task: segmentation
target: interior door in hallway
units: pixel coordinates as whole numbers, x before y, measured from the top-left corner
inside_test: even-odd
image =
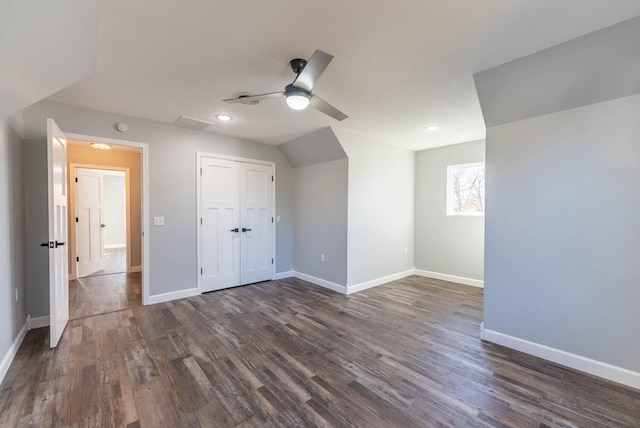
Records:
[[[201,292],[210,291],[272,279],[273,275],[273,244],[274,180],[273,165],[269,165],[203,156],[200,161],[201,172],[200,177],[200,283],[199,288]]]
[[[100,171],[82,168],[76,168],[77,188],[76,219],[77,235],[77,276],[82,277],[95,273],[103,269],[105,261],[104,250],[103,197],[104,193],[103,184],[104,177]]]

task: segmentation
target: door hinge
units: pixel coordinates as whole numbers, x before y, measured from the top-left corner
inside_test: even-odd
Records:
[[[78,182],[78,178],[76,176],[75,178],[75,182],[77,183]]]
[[[201,226],[203,224],[203,220],[201,216],[200,222]]]
[[[201,167],[200,169],[200,175],[204,174],[203,173],[203,169]]]
[[[202,276],[203,272],[203,268],[200,269],[200,273]]]
[[[79,257],[76,257],[76,261],[79,262]]]
[[[272,223],[274,223],[274,218],[272,216]]]
[[[75,217],[75,222],[78,223],[79,221],[78,217]]]
[[[272,257],[271,263],[274,264],[274,260]]]
[[[274,177],[272,174],[272,182],[274,182]]]

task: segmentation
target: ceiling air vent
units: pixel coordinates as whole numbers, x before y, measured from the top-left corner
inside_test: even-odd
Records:
[[[173,123],[177,126],[202,131],[209,130],[207,129],[215,124],[213,122],[182,116]]]

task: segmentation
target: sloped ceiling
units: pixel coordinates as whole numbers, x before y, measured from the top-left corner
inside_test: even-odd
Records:
[[[8,116],[60,90],[97,71],[98,63],[98,47],[100,24],[100,0],[85,0],[81,1],[65,0],[56,1],[40,0],[27,1],[15,0],[3,0],[0,4],[0,119]]]
[[[52,96],[55,101],[172,124],[181,115],[215,122],[211,131],[276,145],[329,126],[409,149],[420,149],[484,138],[485,128],[472,77],[475,73],[527,55],[640,14],[640,3],[636,0],[486,0],[480,1],[458,0],[337,0],[307,1],[195,0],[181,3],[172,0],[110,0],[104,3],[101,27],[99,68],[96,74]],[[317,47],[336,56],[313,91],[351,117],[340,123],[312,109],[293,111],[279,100],[262,102],[254,106],[224,104],[222,100],[242,91],[259,93],[281,90],[295,78],[287,63],[294,57],[309,58]],[[216,113],[230,113],[235,119],[228,123],[216,122]],[[438,131],[427,132],[426,125],[439,124]]]
[[[497,67],[475,74],[475,80],[486,125],[492,126],[640,93],[640,17],[592,33]]]

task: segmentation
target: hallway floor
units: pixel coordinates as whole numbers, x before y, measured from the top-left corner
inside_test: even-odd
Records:
[[[141,306],[141,273],[118,273],[84,277],[69,281],[69,314],[71,320],[85,318],[89,316],[97,315]]]

